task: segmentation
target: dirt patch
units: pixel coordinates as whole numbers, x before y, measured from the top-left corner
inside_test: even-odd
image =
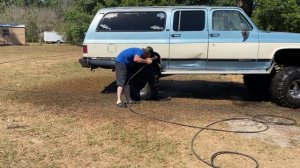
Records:
[[[267,130],[263,132],[254,134],[244,134],[245,137],[252,138],[257,138],[268,144],[283,147],[293,147],[298,145],[296,144],[300,144],[300,128],[297,126],[293,126],[273,125],[269,125]],[[237,129],[241,128],[249,130],[250,129],[254,127],[255,128],[260,128],[259,123],[258,123],[251,121],[247,123],[248,122],[242,121],[238,121],[236,122],[229,122],[229,124],[233,129]]]

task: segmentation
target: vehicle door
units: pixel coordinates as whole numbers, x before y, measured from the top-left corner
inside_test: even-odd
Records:
[[[208,43],[208,39],[207,22],[206,20],[207,16],[207,11],[204,9],[177,9],[172,11],[171,27],[170,34],[170,46],[169,65],[169,69],[186,70],[197,70],[206,68],[206,64]]]
[[[237,9],[213,9],[210,13],[209,25],[210,23],[209,32],[209,43],[207,69],[210,70],[249,70],[253,69],[256,63],[258,54],[258,30],[251,23],[245,15],[245,14]]]

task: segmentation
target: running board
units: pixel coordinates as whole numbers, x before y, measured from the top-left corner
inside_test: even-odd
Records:
[[[183,70],[168,70],[164,72],[161,73],[164,75],[187,75],[194,74],[192,75],[201,74],[220,74],[224,75],[225,74],[229,75],[242,74],[269,74],[270,72],[271,71],[261,70],[228,70],[224,71],[216,70]]]

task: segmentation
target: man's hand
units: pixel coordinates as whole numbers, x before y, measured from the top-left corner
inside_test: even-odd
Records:
[[[141,63],[152,64],[152,60],[153,59],[149,58],[144,59],[137,55],[134,57],[134,62],[139,63]]]
[[[150,58],[153,60],[157,60],[159,58],[156,56]]]
[[[152,60],[153,62],[152,58],[146,58],[146,63],[148,64],[152,64]]]

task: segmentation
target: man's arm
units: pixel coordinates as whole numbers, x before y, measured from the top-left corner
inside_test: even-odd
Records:
[[[152,59],[147,58],[145,59],[141,58],[139,55],[135,55],[134,58],[134,62],[139,63],[151,64],[152,63]]]

